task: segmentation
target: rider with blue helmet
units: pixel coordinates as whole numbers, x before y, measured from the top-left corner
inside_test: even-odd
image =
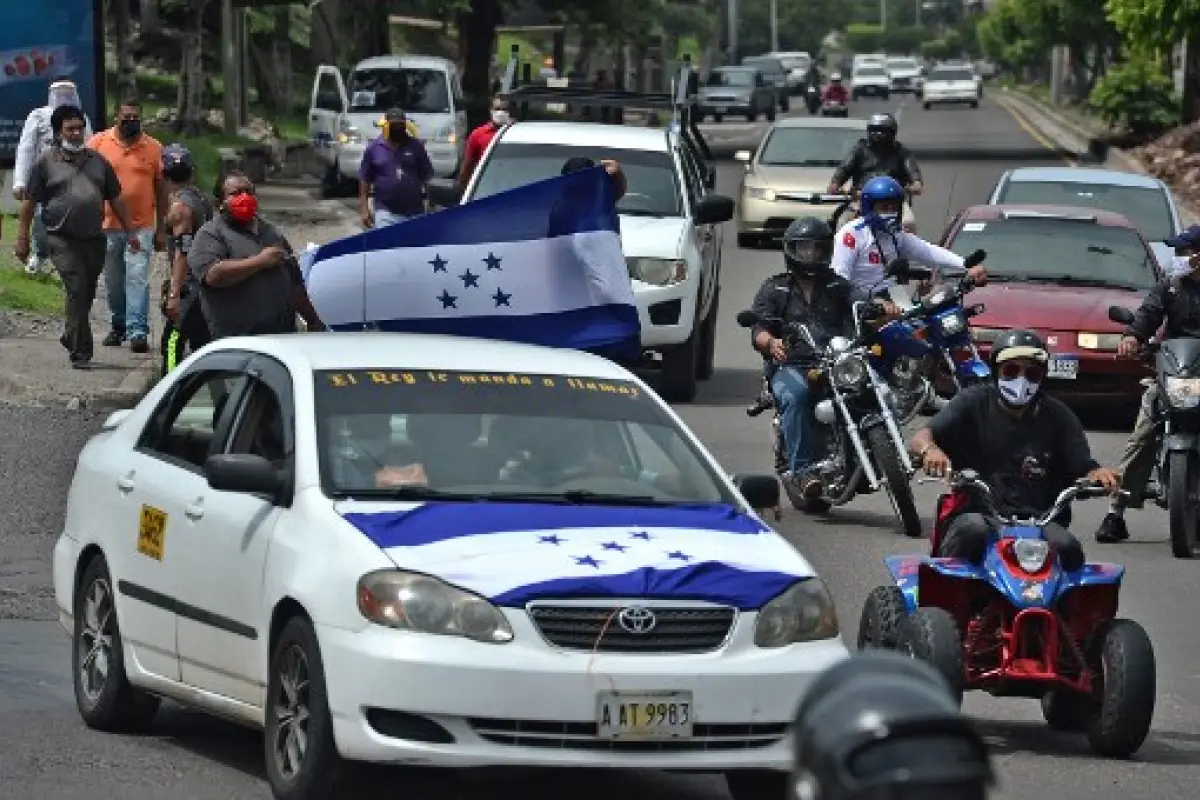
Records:
[[[831,266],[836,273],[866,293],[877,293],[890,287],[894,281],[886,275],[887,266],[898,257],[933,268],[935,282],[941,269],[963,269],[964,257],[924,240],[913,233],[903,230],[902,221],[905,190],[895,178],[880,176],[871,179],[863,186],[860,199],[860,217],[845,224],[836,235]],[[987,272],[981,265],[968,271],[978,284],[986,282]]]

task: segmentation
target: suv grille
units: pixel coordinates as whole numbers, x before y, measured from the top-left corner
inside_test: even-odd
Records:
[[[695,653],[716,650],[726,641],[737,612],[730,607],[644,607],[654,615],[654,626],[643,633],[633,633],[620,626],[619,613],[630,606],[562,606],[536,605],[528,608],[529,615],[543,636],[554,645],[565,649],[604,652],[651,653]]]

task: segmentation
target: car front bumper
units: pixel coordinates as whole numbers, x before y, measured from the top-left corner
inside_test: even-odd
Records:
[[[743,98],[728,100],[701,98],[699,106],[699,113],[703,116],[735,116],[751,114],[757,112],[751,101]]]
[[[923,102],[931,104],[950,103],[957,103],[955,104],[978,102],[979,98],[978,92],[966,90],[955,92],[936,92],[932,93],[925,91],[922,97]]]
[[[545,643],[525,613],[508,613],[516,639],[505,645],[487,645],[454,637],[418,635],[372,626],[360,632],[320,626],[318,632],[338,753],[354,761],[446,767],[584,767],[711,771],[746,769],[790,770],[792,759],[788,728],[798,703],[816,676],[849,655],[840,638],[765,651],[752,645],[755,614],[741,614],[728,642],[719,652],[681,655],[611,654],[556,649]],[[655,742],[619,742],[597,736],[598,692],[691,692],[695,727],[692,738]]]
[[[867,84],[863,85],[854,85],[851,93],[855,96],[885,96],[891,93],[890,85],[878,84]]]

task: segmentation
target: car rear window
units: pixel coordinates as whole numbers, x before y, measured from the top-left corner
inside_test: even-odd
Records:
[[[961,69],[953,70],[936,70],[931,73],[929,77],[929,81],[934,82],[950,82],[973,81],[975,76],[969,70]]]
[[[716,87],[723,86],[734,86],[745,87],[754,86],[756,70],[748,68],[743,69],[720,69],[712,71],[705,85]]]
[[[1163,241],[1174,235],[1174,223],[1165,193],[1157,188],[1120,186],[1063,181],[1007,181],[1002,189],[998,202],[1018,204],[1063,205],[1094,208],[1121,214],[1136,226],[1148,241]]]
[[[949,248],[963,257],[981,248],[987,252],[986,264],[990,275],[999,281],[1045,280],[1067,276],[1071,278],[1106,282],[1115,286],[1142,290],[1152,288],[1157,281],[1154,256],[1135,231],[1129,228],[1102,226],[1091,221],[1041,218],[1012,218],[995,220],[966,222],[952,240]]]

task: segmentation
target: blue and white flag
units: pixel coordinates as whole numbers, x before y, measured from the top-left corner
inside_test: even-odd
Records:
[[[627,267],[621,248],[612,184],[602,167],[598,167],[538,182],[450,209],[330,242],[316,250],[306,278],[309,295],[323,320],[334,330],[380,329],[385,331],[454,334],[610,353],[637,352],[640,326]]]
[[[814,577],[812,570],[791,545],[757,519],[725,504],[633,508],[484,503],[434,503],[399,511],[356,513],[351,505],[342,516],[387,553],[403,569],[429,574],[507,607],[520,607],[533,600],[552,598],[630,598],[696,600],[728,605],[744,610],[758,609],[799,580]]]

